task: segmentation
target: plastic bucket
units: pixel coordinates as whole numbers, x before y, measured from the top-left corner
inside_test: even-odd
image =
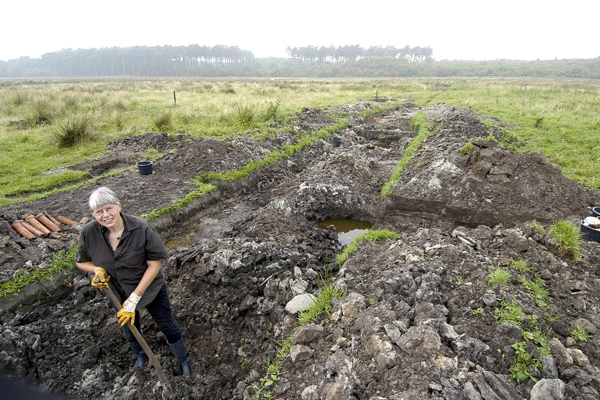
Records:
[[[141,162],[137,162],[138,169],[140,174],[143,175],[148,175],[152,174],[153,170],[153,162],[151,161],[139,161]]]
[[[582,234],[582,237],[584,240],[600,242],[600,230],[592,228],[588,226],[584,225],[584,221],[581,221],[580,230]]]
[[[342,139],[338,137],[334,137],[333,139],[332,137],[332,143],[333,147],[339,147],[341,145],[342,141]]]
[[[592,208],[593,213],[596,217],[600,217],[600,207],[593,207],[593,210]]]

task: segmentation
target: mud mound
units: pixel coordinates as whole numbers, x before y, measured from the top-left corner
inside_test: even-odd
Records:
[[[219,190],[179,212],[154,221],[170,251],[164,267],[174,312],[186,337],[193,374],[191,378],[180,376],[165,339],[144,311],[141,323],[149,345],[159,358],[178,398],[241,399],[264,396],[291,399],[541,399],[546,389],[573,399],[595,399],[600,396],[599,341],[600,262],[598,242],[583,242],[581,259],[573,260],[560,255],[550,235],[531,230],[523,221],[577,220],[590,214],[589,206],[600,204],[600,195],[566,179],[541,154],[515,154],[488,141],[489,123],[470,109],[457,109],[440,104],[424,109],[439,129],[427,138],[387,198],[381,199],[380,192],[416,134],[409,127],[418,110],[409,104],[364,119],[360,113],[379,104],[366,102],[327,110],[306,109],[297,116],[295,129],[282,131],[264,141],[238,139],[229,142],[149,133],[110,144],[111,154],[101,161],[73,167],[98,174],[111,168],[134,164],[149,148],[163,154],[148,177],[129,170],[85,188],[0,210],[2,239],[3,275],[8,277],[30,260],[30,269],[37,268],[56,251],[47,238],[30,241],[17,237],[6,225],[14,219],[42,210],[76,219],[87,214],[85,202],[92,189],[103,184],[120,193],[125,213],[142,214],[168,206],[194,189],[192,178],[201,172],[234,170],[333,122],[327,115],[345,116],[352,125],[334,135],[342,139],[339,148],[321,139],[289,158],[255,172],[241,182],[214,182]],[[115,315],[103,293],[90,286],[90,277],[76,270],[50,286],[33,301],[1,310],[0,366],[14,375],[64,397],[93,399],[158,398],[161,392],[154,369],[132,372],[133,358],[121,335]],[[400,238],[362,244],[340,267],[333,259],[339,248],[336,232],[317,228],[314,222],[328,218],[356,218],[400,233]],[[330,276],[347,297],[333,300],[333,310],[296,331],[296,318],[285,309],[297,295],[320,293],[322,278]],[[266,376],[264,367],[278,355],[278,345],[294,332],[292,346],[276,374]],[[490,284],[490,274],[500,267],[509,272],[506,283]],[[572,337],[577,326],[590,334],[586,341]],[[466,155],[460,151],[468,141],[474,145]],[[509,306],[515,316],[507,318]]]

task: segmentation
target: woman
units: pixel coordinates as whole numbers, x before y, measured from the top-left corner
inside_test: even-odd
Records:
[[[79,237],[78,247],[75,260],[78,268],[94,274],[91,285],[104,289],[110,286],[123,304],[117,314],[125,337],[137,358],[134,368],[142,369],[148,358],[126,324],[134,324],[140,331],[139,314],[137,310],[145,307],[165,336],[172,351],[181,366],[183,375],[192,375],[181,330],[174,318],[170,305],[169,298],[160,260],[166,258],[168,254],[156,230],[146,221],[138,217],[122,214],[120,202],[115,193],[106,187],[100,187],[89,196],[89,206],[95,219],[85,225]]]

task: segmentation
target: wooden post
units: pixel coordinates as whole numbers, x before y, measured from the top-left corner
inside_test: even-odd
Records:
[[[176,93],[174,90],[173,94],[174,98],[174,104],[176,104]]]

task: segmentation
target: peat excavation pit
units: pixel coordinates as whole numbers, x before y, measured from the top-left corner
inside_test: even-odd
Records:
[[[47,268],[56,253],[75,245],[75,232],[64,226],[66,241],[45,236],[27,240],[10,227],[11,222],[44,212],[76,220],[88,215],[86,200],[94,188],[107,185],[120,196],[125,213],[149,217],[168,246],[169,258],[163,264],[174,313],[183,331],[190,358],[192,377],[181,376],[165,340],[146,311],[141,312],[144,335],[172,385],[174,398],[213,399],[277,398],[286,399],[539,399],[540,387],[554,389],[572,399],[595,399],[600,391],[599,243],[583,241],[579,259],[560,253],[547,227],[558,219],[581,221],[600,203],[599,193],[569,180],[541,154],[517,154],[486,138],[501,137],[505,123],[479,115],[470,109],[439,104],[417,110],[409,103],[367,116],[367,112],[386,103],[362,102],[326,110],[306,109],[294,118],[294,129],[278,129],[277,134],[260,142],[240,137],[229,142],[152,133],[122,139],[110,144],[111,155],[97,162],[72,167],[98,175],[105,169],[123,166],[122,171],[85,187],[0,209],[0,282]],[[121,334],[115,313],[104,294],[90,285],[90,276],[73,267],[44,283],[33,284],[0,302],[0,368],[7,374],[58,398],[89,399],[159,399],[162,391],[155,370],[147,365],[141,373],[131,369],[135,360]],[[329,219],[352,219],[367,222],[374,230],[393,230],[399,237],[365,242],[342,263],[335,260],[341,249],[336,232],[316,224]],[[322,295],[328,278],[343,296],[330,301],[332,309],[300,326],[292,308],[297,295]],[[133,166],[149,148],[164,155],[153,163],[153,174],[141,176]],[[231,180],[231,172],[244,172],[250,163],[280,154],[278,159]],[[428,133],[414,132],[410,122],[420,111],[427,116]],[[491,283],[490,275],[500,268],[509,273],[506,284]],[[402,172],[383,197],[382,190],[402,161]],[[199,193],[181,208],[161,212],[194,192]],[[580,328],[589,334],[585,341],[573,338],[572,331]],[[331,145],[333,135],[342,139],[338,147]],[[531,229],[533,220],[546,231]],[[348,123],[332,118],[341,114]],[[510,308],[516,318],[505,317]],[[471,142],[470,152],[460,151]]]

